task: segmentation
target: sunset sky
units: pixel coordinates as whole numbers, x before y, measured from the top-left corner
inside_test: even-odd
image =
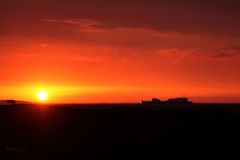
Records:
[[[186,0],[56,0],[0,0],[0,99],[14,99],[34,101],[38,92],[43,90],[49,93],[49,102],[67,103],[126,102],[139,102],[143,99],[148,99],[155,97],[162,99],[185,96],[196,102],[224,102],[231,103],[240,102],[240,1],[234,0],[204,0],[198,1]]]

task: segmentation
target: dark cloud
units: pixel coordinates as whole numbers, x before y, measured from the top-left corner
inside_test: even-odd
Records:
[[[240,2],[233,0],[204,0],[200,1],[184,0],[124,0],[120,1],[108,0],[103,1],[97,0],[34,0],[2,0],[0,7],[1,12],[0,17],[0,35],[22,38],[29,38],[34,43],[48,43],[48,39],[66,42],[79,45],[94,45],[116,47],[122,48],[122,47],[134,49],[143,52],[148,51],[165,50],[170,53],[173,51],[168,48],[176,48],[178,53],[183,53],[198,55],[205,55],[216,58],[227,58],[232,57],[240,53],[237,42],[240,38],[240,21],[238,20],[240,16]],[[2,38],[1,44],[7,41],[7,39]],[[234,45],[233,49],[226,47]],[[220,42],[227,39],[226,43]],[[206,36],[204,39],[200,36]],[[10,45],[13,42],[9,40]]]
[[[185,33],[193,33],[206,34],[223,35],[238,36],[239,34],[240,23],[239,19],[240,15],[240,2],[235,0],[204,0],[200,1],[184,0],[122,0],[120,1],[108,0],[103,1],[97,0],[37,0],[33,1],[29,0],[2,0],[0,5],[1,13],[1,32],[20,32],[27,29],[36,28],[41,25],[41,19],[91,19],[99,21],[113,27],[147,28],[162,31],[169,31]],[[21,28],[16,29],[17,25]]]

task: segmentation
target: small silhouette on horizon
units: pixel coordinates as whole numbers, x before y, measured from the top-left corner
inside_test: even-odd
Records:
[[[193,102],[188,100],[188,98],[175,98],[169,99],[166,101],[162,101],[156,98],[152,98],[152,101],[142,101],[142,104],[192,104]]]
[[[16,101],[14,100],[6,100],[6,103],[10,105],[15,105],[16,103]]]

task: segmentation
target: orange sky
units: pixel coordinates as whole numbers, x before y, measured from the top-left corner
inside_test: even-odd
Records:
[[[7,0],[4,4],[0,33],[0,71],[1,75],[0,84],[0,99],[17,99],[35,101],[37,92],[45,89],[49,94],[49,102],[55,103],[122,102],[138,102],[143,99],[149,99],[153,97],[165,98],[186,96],[197,102],[240,102],[240,77],[239,73],[240,63],[240,39],[237,28],[229,29],[227,22],[236,27],[239,25],[228,11],[219,12],[221,5],[214,9],[214,15],[203,12],[203,8],[192,5],[188,6],[175,2],[176,4],[160,3],[156,1],[142,2],[140,4],[127,2],[117,2],[117,5],[109,1],[107,8],[103,12],[97,8],[98,2],[92,2],[92,6],[86,1],[79,2],[75,1],[61,1],[58,5],[45,1],[39,1],[37,10],[35,4],[25,0],[22,5],[12,5]],[[164,8],[165,13],[171,12],[171,16],[160,16],[164,12],[158,10]],[[183,12],[176,14],[184,9],[193,13],[193,17]],[[202,16],[206,16],[206,21],[198,18]],[[212,6],[205,1],[202,5]],[[229,5],[229,9],[233,9],[233,5]],[[156,6],[149,3],[156,2]],[[129,12],[134,9],[136,13]],[[84,6],[89,8],[82,10]],[[125,16],[125,12],[130,13]],[[219,20],[219,16],[224,18]],[[77,6],[75,9],[70,7]],[[14,14],[11,10],[15,10]],[[142,19],[138,17],[142,15]]]

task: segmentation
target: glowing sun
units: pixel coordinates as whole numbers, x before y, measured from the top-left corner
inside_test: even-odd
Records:
[[[48,93],[44,91],[42,91],[37,94],[37,98],[41,101],[46,101],[48,98]]]

